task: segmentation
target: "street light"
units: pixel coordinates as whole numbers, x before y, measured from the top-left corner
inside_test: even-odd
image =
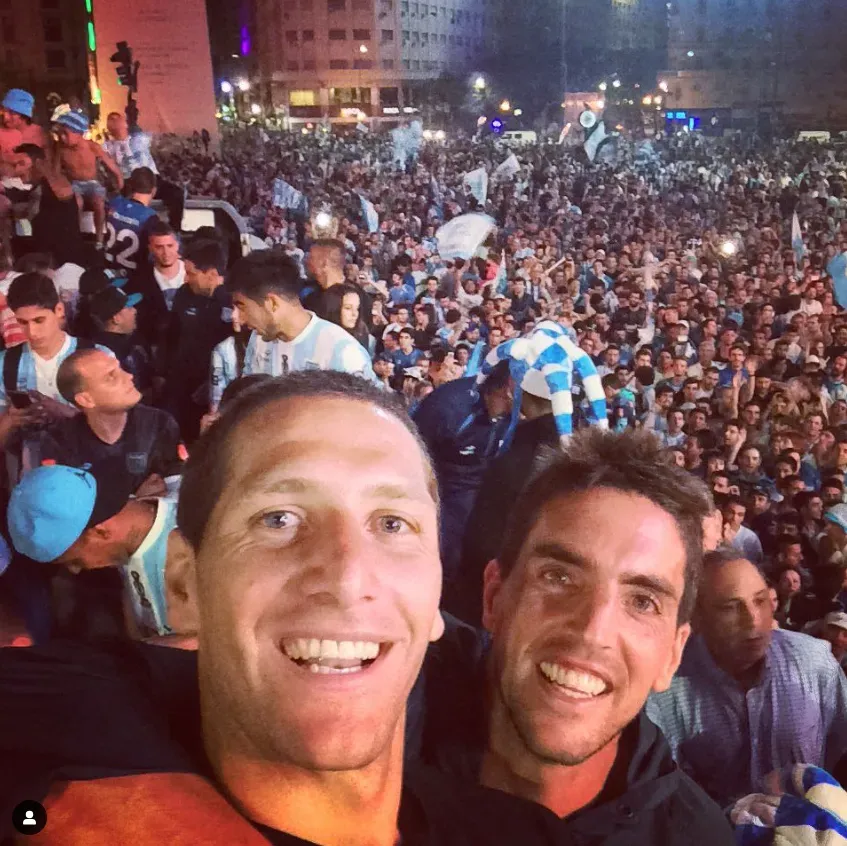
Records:
[[[368,53],[368,49],[366,45],[365,44],[361,44],[359,48],[359,52],[362,54],[366,54]]]
[[[522,109],[518,108],[514,110],[514,117],[518,117],[522,116],[523,112]]]
[[[668,83],[664,80],[663,80],[659,83],[659,87],[663,92],[667,93],[669,89]]]
[[[620,88],[621,86],[621,82],[619,79],[615,79],[612,84],[614,88]]]
[[[695,54],[693,50],[689,50],[686,55],[690,58],[692,58],[696,55]]]
[[[662,97],[658,95],[654,97],[653,101],[657,106],[661,106],[663,99]]]
[[[251,106],[251,113],[255,116],[259,116],[262,111],[261,106],[257,103],[253,103]]]
[[[479,76],[474,80],[473,86],[476,91],[480,92],[485,90],[487,84],[485,79],[483,76]]]
[[[238,89],[242,92],[246,92],[250,90],[250,83],[246,79],[242,79],[237,82]]]
[[[653,97],[649,95],[644,97],[642,101],[643,105],[648,106],[652,105],[653,101]]]
[[[499,107],[502,112],[507,113],[511,110],[511,104],[508,99],[504,99],[501,103]]]
[[[225,80],[221,82],[220,86],[222,93],[227,94],[231,94],[233,90],[232,84],[229,81]]]
[[[599,86],[599,90],[604,92],[606,91],[608,86],[606,82],[604,81],[605,82],[601,82]]]

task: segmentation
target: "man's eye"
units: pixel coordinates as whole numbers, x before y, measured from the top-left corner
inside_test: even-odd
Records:
[[[281,530],[294,528],[299,525],[300,519],[297,515],[289,511],[273,511],[262,516],[261,521],[264,526],[270,529]]]
[[[566,571],[560,568],[550,568],[543,571],[541,575],[542,579],[549,584],[557,586],[565,585],[570,583],[570,579]]]
[[[641,614],[656,614],[660,613],[660,608],[655,598],[648,594],[637,594],[632,599],[632,605],[635,611]]]
[[[404,519],[395,515],[387,515],[378,518],[378,526],[381,531],[387,534],[399,534],[403,533],[411,528],[409,523]]]

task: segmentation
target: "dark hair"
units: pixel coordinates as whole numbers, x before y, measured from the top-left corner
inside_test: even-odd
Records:
[[[191,262],[199,271],[204,272],[215,270],[222,276],[226,270],[226,256],[221,244],[214,240],[198,239],[190,242],[184,250],[184,259]]]
[[[150,168],[144,167],[140,167],[133,170],[129,178],[129,189],[131,193],[145,194],[151,194],[155,191],[157,184],[157,179],[156,175]]]
[[[660,384],[655,391],[655,395],[658,399],[659,395],[675,394],[675,393],[672,387],[666,384]]]
[[[403,327],[398,333],[398,336],[406,335],[412,339],[414,339],[414,334],[413,330],[407,327]]]
[[[54,264],[53,257],[46,253],[28,253],[15,262],[14,269],[17,273],[23,274],[28,273],[43,273],[54,268]]]
[[[524,490],[508,522],[499,562],[504,578],[513,570],[524,545],[542,510],[551,500],[570,494],[577,494],[601,487],[645,497],[669,514],[675,521],[686,551],[685,584],[678,615],[679,625],[689,621],[694,607],[702,557],[703,534],[702,521],[712,510],[711,496],[703,482],[671,462],[651,432],[630,430],[619,434],[595,428],[579,431],[563,450],[550,453],[537,473]]]
[[[79,368],[80,363],[86,358],[99,352],[94,348],[79,350],[67,357],[61,364],[57,373],[57,388],[60,394],[69,404],[76,405],[75,398],[84,388]]]
[[[635,369],[634,374],[637,381],[643,385],[652,385],[655,379],[655,370],[650,366],[640,366]]]
[[[222,394],[219,405],[219,411],[230,404],[249,390],[260,384],[268,381],[274,378],[268,374],[262,373],[256,373],[238,377],[227,385]]]
[[[25,155],[34,161],[46,159],[46,153],[42,148],[34,144],[29,143],[25,143],[18,146],[14,150],[15,154]]]
[[[302,371],[280,378],[272,378],[250,388],[222,409],[222,415],[193,446],[184,469],[178,508],[177,523],[184,536],[196,551],[200,548],[213,511],[224,490],[230,456],[235,455],[235,442],[242,424],[271,404],[294,399],[332,398],[369,404],[386,412],[403,424],[416,440],[430,477],[429,489],[437,505],[438,501],[437,483],[427,449],[398,396],[384,391],[359,377],[335,371]],[[275,426],[284,426],[287,417],[283,415]]]
[[[369,342],[369,333],[362,314],[362,307],[364,303],[361,289],[350,283],[342,283],[331,287],[323,291],[322,303],[323,311],[322,317],[344,329],[358,341],[367,351]],[[341,312],[344,297],[349,294],[354,294],[359,298],[360,310],[356,325],[352,330],[342,326],[341,319]]]
[[[148,231],[148,240],[154,237],[160,237],[171,236],[175,238],[177,237],[175,230],[165,221],[160,219],[154,219],[150,225]]]
[[[54,311],[59,303],[59,297],[53,281],[42,273],[33,272],[22,274],[12,281],[7,294],[7,305],[13,312],[25,307],[35,307]]]
[[[458,309],[452,308],[447,310],[445,314],[445,323],[449,324],[457,321],[461,319],[461,313]]]
[[[299,297],[302,286],[299,268],[295,261],[285,254],[277,251],[265,251],[253,253],[236,261],[227,274],[225,284],[226,289],[231,293],[239,293],[261,305],[269,294],[275,294],[286,300],[299,302]]]

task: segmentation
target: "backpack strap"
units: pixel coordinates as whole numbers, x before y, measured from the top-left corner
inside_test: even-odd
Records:
[[[18,390],[17,383],[19,369],[25,344],[22,343],[6,350],[3,365],[3,383],[7,397],[10,393]]]

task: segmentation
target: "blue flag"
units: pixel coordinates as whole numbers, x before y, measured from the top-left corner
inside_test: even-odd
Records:
[[[841,308],[847,308],[847,253],[842,252],[834,257],[827,265],[827,271],[833,280],[833,288],[836,301]]]
[[[379,231],[379,216],[373,204],[364,197],[365,196],[360,195],[360,199],[364,216],[368,229],[368,233],[375,233]]]
[[[273,192],[272,201],[274,205],[279,208],[290,209],[298,209],[302,208],[305,202],[305,198],[303,194],[288,183],[282,179],[278,178],[273,180]]]
[[[471,172],[466,173],[463,179],[464,184],[480,205],[484,205],[487,199],[488,181],[489,181],[488,174],[483,166]]]
[[[496,294],[506,295],[508,291],[508,279],[505,255],[505,251],[504,251],[501,258],[501,262],[499,266],[494,286]]]
[[[791,231],[792,246],[796,259],[797,265],[800,266],[806,254],[806,249],[803,238],[802,230],[797,212],[795,210],[792,220],[792,233]]]

